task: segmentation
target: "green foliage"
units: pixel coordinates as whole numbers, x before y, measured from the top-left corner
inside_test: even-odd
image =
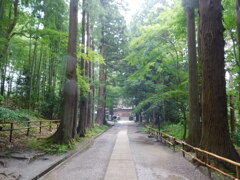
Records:
[[[143,23],[144,25],[138,27],[139,31],[137,35],[130,41],[130,54],[126,59],[133,70],[131,73],[128,73],[128,79],[125,83],[125,94],[127,97],[132,99],[131,104],[135,106],[135,113],[143,113],[147,119],[153,120],[153,113],[155,112],[158,117],[163,121],[180,122],[183,116],[182,114],[187,110],[187,96],[188,80],[186,54],[185,50],[186,48],[186,19],[184,11],[180,0],[175,0],[171,7],[165,1],[161,2],[155,2],[161,7],[160,10],[153,7],[150,14],[153,19],[151,19],[151,23]],[[152,14],[156,14],[153,17]]]
[[[184,131],[184,127],[182,123],[175,124],[167,123],[165,124],[161,127],[161,131],[165,133],[169,134],[177,138],[178,139],[182,140],[183,138]]]
[[[101,126],[96,125],[95,127],[89,130],[87,130],[85,137],[84,136],[83,140],[87,140],[90,139],[90,138],[102,133],[108,129],[109,127],[105,125]]]
[[[27,146],[32,149],[36,150],[40,150],[52,155],[55,154],[59,154],[57,155],[63,154],[70,150],[75,148],[76,146],[76,141],[72,141],[71,143],[67,145],[51,144],[45,142],[45,140],[40,140],[34,139],[36,140],[33,140],[29,142],[27,142]]]
[[[240,133],[238,132],[231,132],[231,138],[233,142],[236,146],[240,147]]]
[[[12,122],[19,122],[23,123],[27,121],[33,121],[38,119],[39,118],[39,114],[37,113],[35,113],[29,110],[12,110],[8,108],[4,107],[0,107],[0,121],[1,123]]]
[[[148,133],[148,128],[147,128],[143,126],[138,128],[140,129],[139,130],[143,132]]]

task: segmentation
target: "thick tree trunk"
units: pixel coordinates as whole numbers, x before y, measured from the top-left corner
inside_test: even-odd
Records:
[[[222,22],[222,11],[221,0],[199,0],[200,8],[201,37],[201,49],[202,55],[203,89],[203,131],[201,140],[200,145],[201,148],[219,155],[233,160],[239,160],[239,156],[233,146],[232,142],[230,138],[228,125],[227,114],[226,82],[225,81],[224,58],[224,47],[225,43],[223,37],[224,28]]]
[[[70,12],[69,33],[68,50],[67,65],[66,76],[68,80],[65,84],[64,89],[63,113],[61,121],[61,124],[58,130],[55,135],[56,135],[56,142],[63,143],[69,143],[74,137],[76,133],[77,107],[78,92],[77,77],[76,71],[77,65],[77,43],[78,21],[78,1],[80,0],[71,0],[70,3]]]
[[[187,140],[188,143],[193,146],[198,147],[200,142],[201,134],[200,119],[199,112],[198,83],[198,73],[197,62],[196,47],[196,43],[195,22],[195,15],[194,8],[187,8],[187,14],[188,44],[188,49],[189,69],[189,103],[190,115],[189,128],[189,132]]]

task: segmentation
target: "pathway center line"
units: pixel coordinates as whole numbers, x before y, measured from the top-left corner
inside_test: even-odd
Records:
[[[108,166],[104,180],[137,180],[137,177],[134,163],[132,158],[131,149],[130,151],[129,141],[127,133],[127,130],[123,130],[119,132],[117,138],[116,143],[113,150]]]

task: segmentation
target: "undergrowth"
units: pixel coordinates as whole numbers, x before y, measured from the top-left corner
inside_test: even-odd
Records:
[[[180,140],[183,140],[184,128],[184,126],[180,123],[178,124],[166,124],[164,125],[160,128],[162,132],[163,132],[167,134],[171,135]]]
[[[40,119],[40,115],[38,113],[30,111],[31,110],[27,110],[21,109],[22,110],[16,109],[14,110],[9,108],[0,106],[0,121],[1,123],[12,122],[18,122],[23,123],[27,121],[32,121]]]
[[[57,155],[63,154],[72,149],[76,148],[77,144],[81,143],[80,142],[88,140],[107,130],[108,128],[109,127],[104,125],[102,126],[96,126],[86,132],[86,136],[82,138],[77,137],[70,143],[66,145],[54,144],[49,144],[48,142],[47,144],[45,139],[35,139],[28,142],[27,141],[27,146],[31,149],[36,150],[40,150],[45,152],[45,153],[53,155],[54,154],[59,154]]]
[[[180,140],[183,140],[184,128],[183,124],[180,123],[176,124],[167,123],[163,124],[160,126],[160,131],[167,134],[171,135]],[[142,128],[142,132],[143,131],[147,132],[148,131],[147,128]],[[157,129],[158,131],[159,129],[157,126],[153,126],[153,128]]]

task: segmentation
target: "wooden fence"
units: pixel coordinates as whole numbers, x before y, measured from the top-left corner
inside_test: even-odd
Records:
[[[232,179],[236,180],[240,180],[240,163],[236,162],[226,158],[220,156],[210,152],[203,150],[199,148],[194,147],[188,144],[184,141],[179,140],[172,136],[165,133],[163,133],[158,130],[148,126],[148,133],[151,135],[155,137],[162,142],[169,145],[170,146],[172,146],[174,151],[175,151],[176,145],[180,145],[183,156],[184,158],[186,154],[187,155],[201,164],[207,167],[210,174],[210,169],[214,170],[219,173]],[[212,158],[217,159],[224,162],[229,164],[236,168],[236,175],[229,174],[229,173],[222,170],[217,167],[212,165],[210,162]],[[196,155],[200,153],[203,154],[206,160],[206,161],[199,159]],[[187,151],[186,151],[186,147],[187,148],[192,150],[190,151],[194,153],[191,153]]]
[[[0,133],[7,132],[9,132],[9,142],[13,141],[12,140],[13,132],[16,131],[25,131],[27,137],[28,136],[30,135],[30,129],[39,129],[39,133],[41,134],[42,130],[42,128],[44,128],[48,127],[50,131],[51,131],[54,126],[57,127],[59,126],[60,120],[41,120],[39,121],[29,121],[22,123],[14,122],[4,123],[0,123]]]

